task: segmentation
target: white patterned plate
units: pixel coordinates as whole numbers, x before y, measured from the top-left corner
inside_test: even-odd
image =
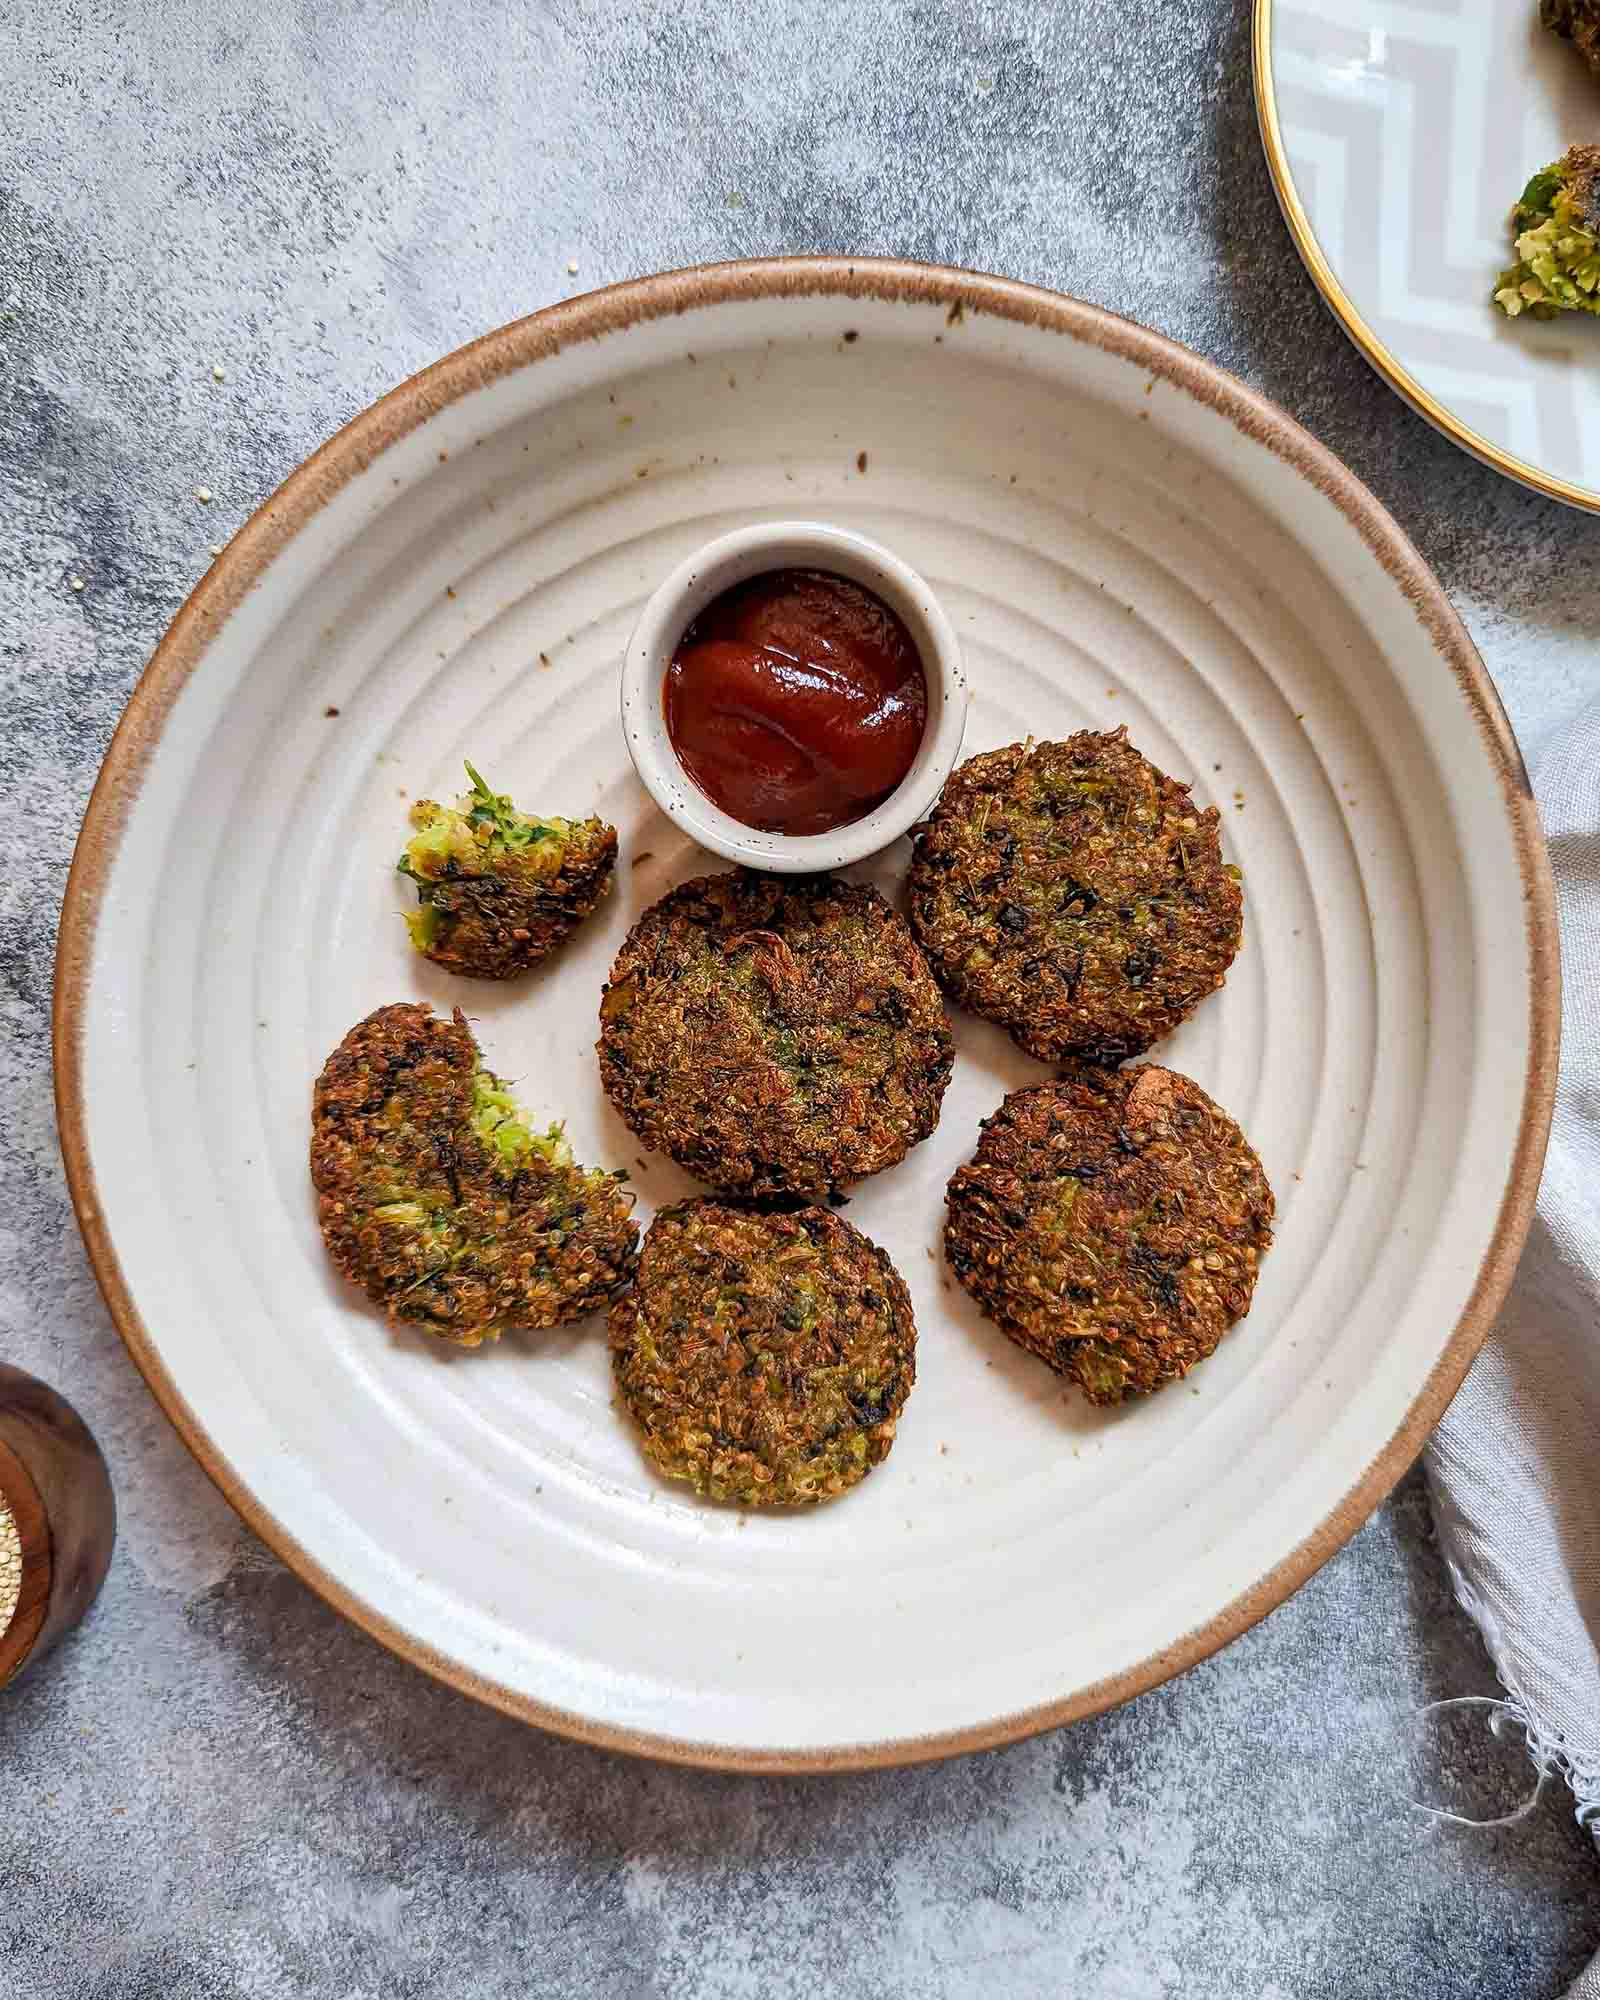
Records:
[[[1575,142],[1600,139],[1600,86],[1567,44],[1539,26],[1535,0],[1255,0],[1255,81],[1263,140],[1281,205],[1308,269],[1338,318],[1370,363],[1436,427],[1497,469],[1569,504],[1600,511],[1600,322],[1587,314],[1511,321],[1489,303],[1494,281],[1511,259],[1508,212],[1529,177]]]
[[[596,1741],[712,1763],[802,1769],[891,1761],[988,1744],[1107,1705],[1205,1655],[1280,1599],[1353,1530],[1414,1456],[1469,1360],[1514,1264],[1538,1176],[1554,1068],[1556,968],[1544,854],[1512,741],[1472,648],[1419,559],[1360,485],[1278,411],[1157,335],[1027,287],[905,265],[776,263],[662,277],[559,307],[449,357],[344,430],[255,516],[180,615],[129,707],[90,810],[67,898],[58,975],[58,1072],[65,1155],[88,1244],[123,1335],[193,1450],[260,1533],[330,1600],[396,1649],[484,1700]],[[600,982],[629,923],[672,884],[711,865],[652,808],[629,766],[616,715],[620,654],[642,599],[685,552],[738,522],[800,514],[839,521],[896,548],[934,584],[964,641],[973,700],[967,748],[1126,722],[1136,743],[1219,805],[1246,884],[1246,945],[1226,986],[1161,1050],[1243,1120],[1278,1191],[1280,1227],[1251,1316],[1185,1384],[1112,1415],[1093,1412],[969,1308],[938,1260],[944,1183],[1007,1088],[1048,1074],[982,1022],[958,1021],[959,1063],[937,1133],[849,1207],[905,1272],[920,1321],[918,1377],[891,1458],[848,1498],[814,1513],[742,1516],[653,1477],[612,1399],[601,1323],[464,1352],[383,1322],[332,1274],[320,1244],[305,1164],[311,1079],[346,1028],[378,1004],[413,996],[469,1008],[488,1056],[541,1119],[564,1115],[580,1158],[632,1168],[645,1213],[689,1184],[627,1135],[601,1095],[592,1051]],[[456,982],[410,954],[393,867],[409,799],[455,786],[464,755],[530,805],[611,816],[623,839],[616,893],[556,961],[506,988]],[[895,894],[905,843],[874,871]]]

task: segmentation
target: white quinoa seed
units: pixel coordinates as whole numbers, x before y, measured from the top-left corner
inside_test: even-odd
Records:
[[[212,491],[207,486],[197,486],[195,490],[195,497],[201,504],[208,504],[212,498]]]
[[[225,371],[221,365],[213,365],[211,372],[213,380],[218,383],[223,382],[226,378]]]
[[[575,259],[569,259],[566,267],[569,275],[576,275],[579,269],[579,265]]]
[[[8,1630],[20,1599],[22,1578],[22,1552],[20,1534],[13,1516],[3,1499],[0,1499],[0,1638]]]
[[[81,592],[86,588],[85,579],[79,575],[74,575],[70,580],[70,587],[75,592]]]

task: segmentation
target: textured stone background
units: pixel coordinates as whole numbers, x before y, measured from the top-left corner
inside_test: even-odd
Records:
[[[1299,1596],[1221,1658],[1097,1723],[942,1768],[824,1782],[744,1781],[647,1767],[544,1739],[430,1684],[335,1619],[246,1534],[180,1449],[121,1351],[86,1270],[58,1167],[50,1098],[48,1008],[54,921],[77,821],[116,716],[151,647],[219,541],[333,428],[415,368],[484,329],[585,286],[695,260],[785,251],[891,252],[997,270],[1080,292],[1184,339],[1282,401],[1373,485],[1434,562],[1492,664],[1531,757],[1576,707],[1600,622],[1600,526],[1534,499],[1441,442],[1368,374],[1304,278],[1276,213],[1254,130],[1244,0],[982,4],[417,0],[10,0],[0,11],[0,839],[0,1074],[8,1136],[0,1166],[0,1349],[72,1394],[106,1445],[124,1509],[120,1553],[98,1611],[60,1656],[0,1700],[0,1997],[228,2000],[241,1995],[663,1998],[1076,1995],[1528,2000],[1559,1993],[1600,1941],[1600,1866],[1556,1793],[1516,1829],[1476,1835],[1426,1821],[1410,1798],[1503,1805],[1523,1773],[1476,1721],[1447,1734],[1414,1720],[1425,1700],[1493,1686],[1474,1636],[1451,1602],[1417,1478]]]

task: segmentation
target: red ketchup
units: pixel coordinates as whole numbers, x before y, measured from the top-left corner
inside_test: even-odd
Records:
[[[665,680],[665,717],[670,740],[683,766],[717,807],[752,828],[795,836],[822,833],[863,817],[897,789],[917,756],[927,718],[927,685],[917,648],[901,619],[877,595],[848,579],[819,571],[788,569],[760,574],[718,596],[687,628],[675,649]]]

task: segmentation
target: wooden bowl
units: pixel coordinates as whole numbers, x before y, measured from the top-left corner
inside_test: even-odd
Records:
[[[8,1507],[20,1535],[22,1560],[21,1592],[10,1620],[0,1635],[0,1688],[45,1654],[86,1614],[104,1582],[115,1538],[115,1502],[107,1467],[92,1435],[66,1399],[19,1369],[0,1362],[0,1500]]]

